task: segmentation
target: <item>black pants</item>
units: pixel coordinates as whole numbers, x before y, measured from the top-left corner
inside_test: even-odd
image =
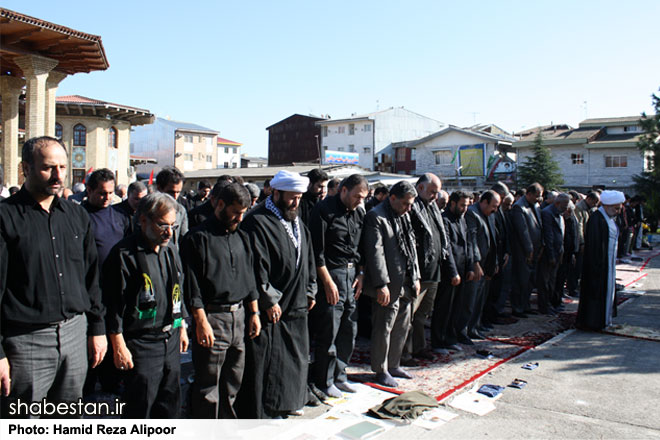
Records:
[[[541,313],[548,313],[549,307],[555,300],[555,285],[558,268],[561,261],[561,255],[553,267],[545,256],[543,256],[538,267],[537,287],[538,291],[538,311]]]
[[[347,379],[345,371],[352,354],[357,334],[357,309],[352,286],[355,276],[355,268],[342,267],[329,270],[329,273],[339,292],[339,299],[336,305],[329,305],[326,299],[325,293],[321,287],[317,296],[316,312],[314,316],[316,320],[315,361],[312,369],[313,379],[316,385],[322,388],[327,388],[335,382],[345,382]]]
[[[440,348],[457,343],[455,331],[452,322],[453,318],[460,307],[455,307],[460,303],[460,299],[457,294],[462,290],[464,274],[461,274],[462,282],[459,286],[452,286],[450,277],[443,272],[435,299],[431,319],[431,346],[434,348]]]
[[[136,419],[154,418],[158,419],[179,418],[181,405],[180,376],[180,334],[181,328],[177,328],[170,334],[147,334],[137,337],[126,337],[126,344],[133,357],[134,368],[127,371],[125,378],[125,389],[121,399],[126,404],[121,418]]]
[[[513,266],[512,271],[512,284],[510,296],[512,311],[518,313],[522,313],[525,311],[530,309],[530,302],[529,300],[532,288],[531,283],[533,272],[533,266],[528,264],[524,256],[514,254],[512,261]]]

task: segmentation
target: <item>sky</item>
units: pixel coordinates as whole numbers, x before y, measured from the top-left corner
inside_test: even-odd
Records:
[[[79,95],[148,110],[158,116],[194,123],[220,131],[220,136],[243,144],[243,154],[267,157],[268,134],[265,128],[293,114],[331,115],[334,119],[400,106],[445,123],[463,126],[491,122],[511,132],[549,123],[566,123],[576,127],[584,118],[626,116],[653,112],[650,96],[660,88],[659,25],[660,1],[442,1],[336,0],[324,2],[310,0],[120,1],[107,2],[34,0],[1,0],[5,8],[101,37],[110,66],[106,71],[71,75],[60,84],[58,95]]]

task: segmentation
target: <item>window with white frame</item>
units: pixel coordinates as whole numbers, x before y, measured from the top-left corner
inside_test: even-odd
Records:
[[[412,161],[416,160],[416,150],[417,149],[413,148],[411,150],[411,155],[410,160]]]
[[[206,162],[211,163],[213,162],[213,156],[211,155],[206,155]]]
[[[433,152],[436,166],[437,165],[449,165],[451,162],[452,158],[452,154],[451,150],[438,150]]]
[[[584,155],[581,153],[573,153],[572,155],[571,153],[571,158],[572,164],[577,165],[585,164],[584,163]]]
[[[355,124],[351,123],[350,125],[349,123],[349,133],[347,134],[351,135],[354,135],[355,133]]]
[[[185,153],[184,156],[184,160],[187,161],[193,161],[193,154],[187,153]]]
[[[328,127],[326,126],[321,127],[323,128],[322,131],[322,135],[323,137],[327,137],[328,135]]]
[[[348,151],[351,152],[355,152],[355,148],[354,144],[349,144],[348,147]]]
[[[609,156],[605,156],[605,168],[623,168],[627,167],[627,156],[623,155],[611,155]]]
[[[364,147],[363,149],[363,153],[367,154],[371,152],[371,148],[369,147]]]
[[[193,142],[193,136],[191,135],[184,135],[184,142],[191,143]]]
[[[345,133],[345,126],[339,126],[338,129],[338,133],[341,134]]]
[[[365,124],[364,127],[364,131],[367,132],[371,132],[371,124]]]

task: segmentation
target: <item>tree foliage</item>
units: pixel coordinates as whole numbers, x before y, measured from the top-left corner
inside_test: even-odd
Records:
[[[650,116],[643,112],[640,121],[644,133],[640,138],[637,145],[648,164],[647,170],[638,175],[633,176],[636,193],[642,195],[646,198],[645,214],[652,224],[657,222],[660,217],[660,167],[658,161],[660,157],[660,96],[652,94],[652,103],[656,114]]]
[[[526,159],[525,163],[518,166],[517,177],[519,187],[526,187],[534,182],[538,182],[546,189],[555,189],[564,184],[563,177],[558,164],[553,158],[549,149],[543,145],[543,140],[540,130],[532,145],[533,154]]]

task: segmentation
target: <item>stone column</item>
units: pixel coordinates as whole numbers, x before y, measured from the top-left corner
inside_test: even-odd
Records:
[[[68,75],[62,72],[54,71],[50,71],[46,83],[46,94],[45,117],[45,134],[54,137],[55,135],[56,111],[56,93],[60,82],[65,79]]]
[[[20,161],[19,152],[19,97],[26,82],[20,78],[8,76],[0,76],[0,92],[2,100],[2,150],[1,159],[4,171],[4,185],[8,187],[19,184],[19,165]]]
[[[42,136],[46,134],[46,83],[49,73],[58,63],[58,61],[38,55],[26,55],[14,58],[15,62],[22,71],[25,78],[27,86],[25,123],[26,135],[26,140],[38,136]]]

